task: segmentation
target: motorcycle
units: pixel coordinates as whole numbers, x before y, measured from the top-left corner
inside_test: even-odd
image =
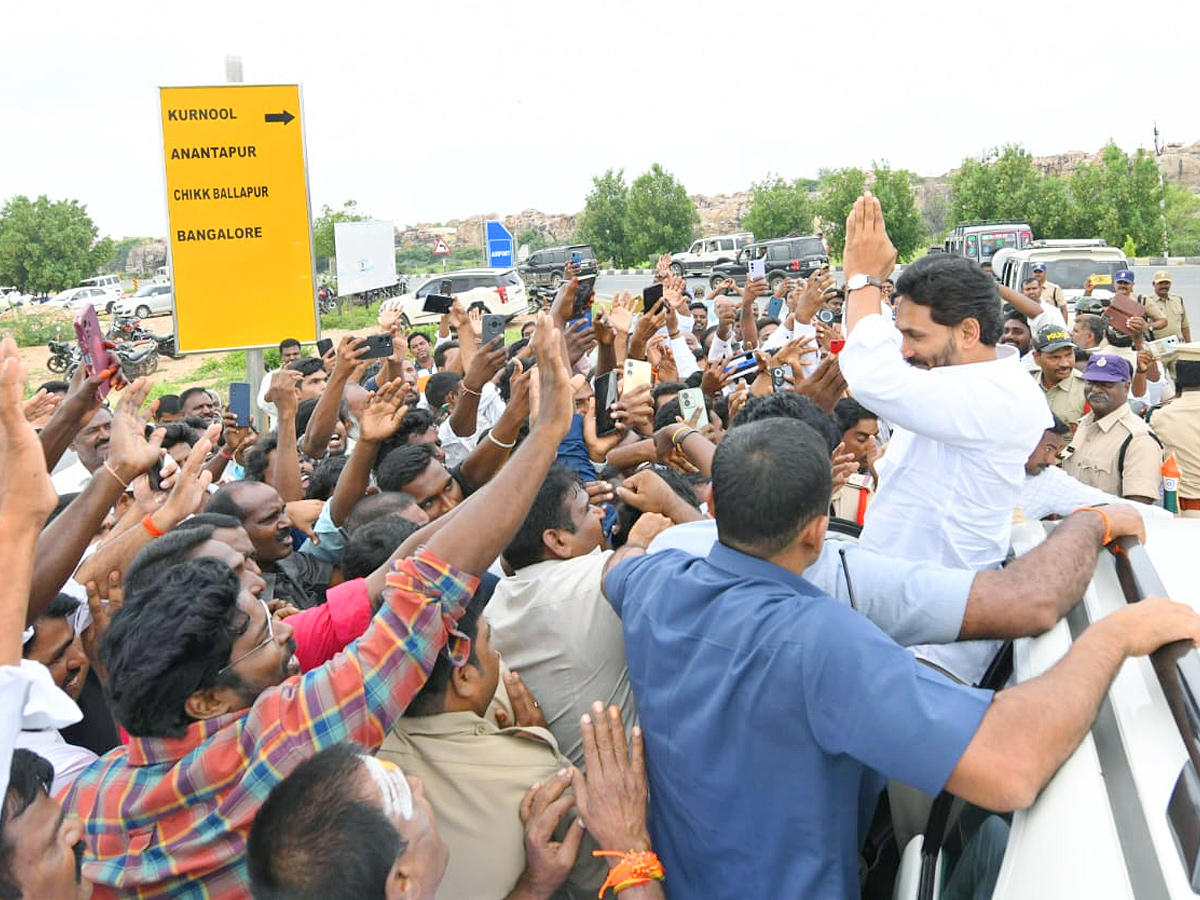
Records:
[[[81,361],[81,353],[77,344],[73,341],[49,340],[48,347],[52,355],[47,363],[47,367],[51,372],[60,374],[73,373]]]
[[[317,291],[317,298],[320,314],[328,314],[334,312],[336,308],[336,298],[332,290],[326,286],[320,286]]]
[[[174,359],[181,357],[176,348],[174,333],[166,335],[160,335],[141,326],[141,319],[136,317],[116,316],[106,336],[109,340],[129,342],[148,340],[153,340],[157,345],[159,353]]]

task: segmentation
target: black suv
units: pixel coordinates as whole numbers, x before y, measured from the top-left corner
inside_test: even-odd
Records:
[[[566,246],[547,248],[533,252],[518,267],[518,272],[527,284],[555,288],[562,282],[565,265],[574,255],[578,254],[580,274],[595,274],[597,270],[596,255],[589,244],[575,244]]]
[[[717,264],[713,267],[709,285],[714,288],[727,278],[733,278],[739,287],[744,286],[748,271],[748,262],[753,259],[765,258],[766,276],[773,291],[785,278],[794,277],[808,278],[817,268],[828,264],[829,260],[823,240],[815,235],[794,236],[750,244],[739,252],[734,262]]]

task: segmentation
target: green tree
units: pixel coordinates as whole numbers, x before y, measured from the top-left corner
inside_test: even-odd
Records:
[[[333,271],[332,261],[335,256],[335,225],[340,222],[356,222],[368,220],[368,216],[360,213],[356,201],[351,199],[344,202],[341,210],[334,210],[328,205],[323,205],[321,213],[312,223],[313,241],[317,267]]]
[[[874,180],[871,189],[880,202],[889,237],[896,248],[899,260],[908,261],[927,245],[926,230],[916,206],[913,185],[917,175],[907,170],[893,170],[885,164],[873,164]]]
[[[1161,253],[1164,242],[1161,201],[1163,196],[1159,183],[1157,163],[1152,155],[1140,149],[1132,155],[1127,154],[1111,141],[1101,151],[1099,160],[1095,165],[1085,164],[1078,167],[1068,179],[1072,214],[1070,218],[1076,236],[1101,237],[1113,246],[1124,246],[1128,241],[1149,253]]]
[[[821,180],[818,207],[823,232],[833,257],[840,259],[844,250],[845,236],[845,222],[855,201],[866,189],[866,173],[857,168],[844,168],[825,172]]]
[[[603,175],[593,177],[593,188],[586,199],[584,211],[579,217],[578,229],[584,241],[590,244],[600,260],[610,260],[615,266],[625,266],[631,262],[625,228],[629,188],[625,182],[623,169],[614,171],[611,167]],[[531,251],[537,248],[530,242]]]
[[[749,208],[741,223],[742,228],[753,233],[756,240],[767,240],[791,234],[808,232],[812,228],[813,208],[809,200],[806,183],[800,180],[787,182],[780,177],[768,175],[763,181],[751,184]]]
[[[1200,255],[1200,197],[1179,185],[1169,183],[1166,187],[1166,212],[1169,248],[1172,255],[1185,256]]]
[[[0,211],[0,282],[11,283],[29,292],[53,292],[73,285],[98,272],[101,265],[112,257],[114,244],[110,238],[97,239],[98,229],[86,212],[86,206],[74,200],[51,201],[43,194],[33,201],[21,194],[9,199]]]
[[[634,262],[651,261],[662,253],[686,248],[692,240],[699,221],[699,216],[683,185],[655,162],[649,170],[638,177],[630,186],[627,200],[624,231],[629,254]]]

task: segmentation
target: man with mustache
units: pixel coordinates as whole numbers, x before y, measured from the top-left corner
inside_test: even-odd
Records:
[[[1063,327],[1048,324],[1039,330],[1034,340],[1033,358],[1037,365],[1034,375],[1037,384],[1042,389],[1052,413],[1073,428],[1083,416],[1086,407],[1083,378],[1074,367],[1076,345]]]
[[[92,477],[108,460],[113,414],[107,406],[100,406],[82,430],[77,433],[70,446],[78,458],[76,463],[52,476],[51,481],[59,496],[80,491],[90,482]]]
[[[1163,458],[1161,444],[1148,425],[1132,411],[1128,403],[1132,369],[1126,360],[1112,355],[1094,354],[1084,374],[1085,398],[1092,410],[1080,420],[1063,469],[1083,483],[1129,500],[1152,504],[1158,500]]]

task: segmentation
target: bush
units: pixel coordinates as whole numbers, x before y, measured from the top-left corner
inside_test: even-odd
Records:
[[[49,341],[59,339],[74,341],[73,316],[69,311],[60,308],[32,310],[28,308],[9,309],[0,315],[0,330],[11,335],[20,347],[43,346]]]

